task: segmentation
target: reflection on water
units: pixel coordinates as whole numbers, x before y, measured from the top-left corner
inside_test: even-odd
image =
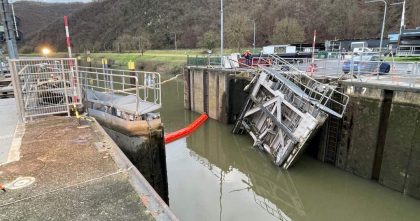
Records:
[[[167,160],[170,204],[172,209],[181,220],[374,220],[418,220],[418,208],[420,208],[420,201],[409,198],[372,182],[361,179],[332,167],[321,163],[309,157],[305,157],[301,160],[289,171],[284,171],[273,165],[271,160],[262,152],[251,148],[252,141],[246,136],[238,136],[231,134],[231,125],[222,124],[210,119],[205,125],[200,128],[191,136],[167,145]],[[184,110],[183,105],[183,86],[181,81],[163,85],[163,108],[161,112],[166,132],[170,132],[183,127],[200,115]]]

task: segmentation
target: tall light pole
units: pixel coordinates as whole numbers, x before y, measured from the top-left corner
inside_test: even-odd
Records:
[[[384,0],[373,0],[371,1],[365,1],[365,3],[366,3],[383,2],[385,6],[384,9],[384,15],[383,20],[381,34],[380,45],[379,54],[380,52],[379,57],[380,59],[382,56],[382,48],[384,32],[386,19],[387,9],[387,2]],[[379,78],[379,75],[378,76]]]
[[[256,40],[256,21],[257,20],[253,19],[253,30],[254,28],[253,35],[253,51],[255,54]]]
[[[11,11],[10,6],[7,0],[1,0],[0,3],[0,7],[1,17],[4,28],[7,46],[8,50],[9,58],[13,59],[18,58],[18,54],[17,49],[15,36],[14,29],[14,24]]]
[[[220,21],[221,19],[220,23],[221,29],[220,37],[221,45],[220,43],[221,47],[220,45],[221,53],[220,51],[221,57],[221,65],[223,68],[223,58],[224,50],[223,52],[224,48],[224,22],[223,17],[224,19],[223,12],[223,0],[221,0],[221,16]]]
[[[389,5],[398,5],[402,4],[403,5],[401,18],[401,23],[400,27],[399,36],[401,36],[403,28],[404,30],[405,28],[405,20],[406,4],[406,0],[402,1],[404,2],[400,2],[391,4]]]

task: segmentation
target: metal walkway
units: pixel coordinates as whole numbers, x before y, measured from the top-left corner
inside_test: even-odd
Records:
[[[94,106],[89,108],[100,110],[125,119],[132,120],[137,119],[141,116],[155,111],[161,108],[161,79],[159,73],[151,72],[129,71],[104,68],[99,68],[79,67],[78,72],[81,86],[84,92],[86,101],[90,102]]]
[[[272,66],[259,66],[260,72],[250,83],[251,90],[250,95],[236,124],[233,131],[236,135],[246,132],[254,139],[254,146],[264,150],[273,156],[275,164],[286,169],[290,167],[301,152],[305,144],[319,127],[323,124],[329,114],[338,117],[342,117],[345,111],[349,97],[338,91],[335,87],[330,85],[320,83],[299,70],[283,59],[275,56],[271,56]]]

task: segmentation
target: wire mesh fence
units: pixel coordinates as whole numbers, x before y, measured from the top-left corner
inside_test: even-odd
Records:
[[[18,104],[19,112],[23,121],[34,117],[57,114],[65,114],[70,115],[70,104],[81,104],[80,88],[77,81],[78,77],[77,70],[77,61],[74,59],[63,58],[57,59],[40,59],[19,59],[9,60],[10,64],[15,95]]]

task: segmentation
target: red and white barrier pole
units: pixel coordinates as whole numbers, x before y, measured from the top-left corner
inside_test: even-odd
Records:
[[[64,21],[66,37],[66,41],[68,50],[68,55],[70,59],[69,62],[70,69],[72,76],[73,97],[73,104],[75,104],[78,102],[77,89],[77,79],[74,72],[72,56],[71,42],[70,38],[68,22],[68,17],[66,16],[64,16]]]
[[[72,57],[71,42],[69,32],[68,21],[68,17],[66,16],[64,16],[64,22],[65,26],[66,38],[67,46],[68,50],[69,58],[73,58]]]

